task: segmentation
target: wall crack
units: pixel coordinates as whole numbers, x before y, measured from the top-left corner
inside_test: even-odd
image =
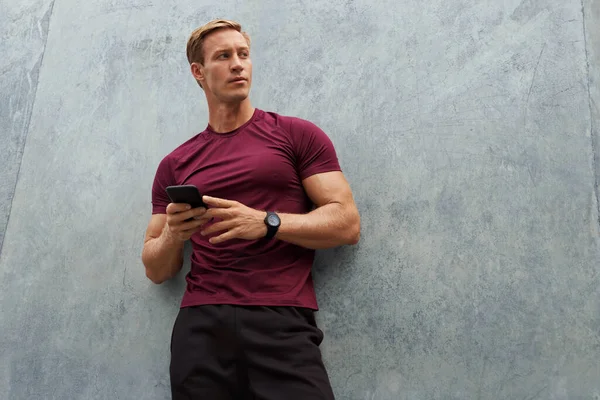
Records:
[[[587,78],[587,86],[590,121],[590,131],[592,155],[592,170],[594,178],[594,193],[596,204],[596,216],[598,225],[600,229],[600,197],[599,180],[597,170],[600,161],[598,158],[598,136],[596,133],[596,128],[594,116],[593,101],[591,91],[591,87],[590,68],[587,35],[586,16],[584,0],[581,0],[581,8],[583,31],[584,46]]]
[[[36,103],[39,84],[39,77],[41,74],[43,62],[50,33],[50,20],[53,13],[54,5],[56,0],[53,0],[42,18],[38,23],[38,29],[47,23],[46,35],[40,58],[38,62],[39,63],[39,67],[37,71],[38,78],[36,81],[33,98],[30,109],[29,108],[27,119],[24,130],[23,145],[15,180],[14,186],[12,192],[12,197],[8,209],[8,215],[7,220],[0,245],[0,254],[1,256],[7,231],[10,223],[12,207],[17,186],[19,181],[21,169],[23,161],[23,156],[27,143],[32,115]],[[41,28],[39,33],[43,34],[43,30]]]

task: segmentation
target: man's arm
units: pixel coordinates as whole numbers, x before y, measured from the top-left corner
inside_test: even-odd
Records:
[[[360,236],[360,217],[351,192],[348,182],[340,171],[312,175],[304,180],[303,184],[308,195],[317,207],[307,214],[296,214],[278,213],[281,219],[281,225],[275,238],[305,247],[315,249],[321,249],[334,247],[342,245],[352,245],[358,243]],[[212,225],[202,232],[203,236],[222,231],[219,236],[211,237],[209,241],[214,244],[235,238],[251,240],[264,237],[267,229],[264,223],[266,212],[250,208],[238,202],[234,201],[204,196],[204,200],[210,207],[206,213],[206,218],[213,217],[223,220]]]
[[[317,207],[307,214],[278,214],[281,219],[281,225],[275,238],[305,247],[315,249],[321,249],[334,247],[342,245],[353,245],[358,243],[360,238],[360,217],[350,187],[341,171],[316,174],[305,179],[303,185],[308,195]]]
[[[183,253],[184,243],[206,222],[206,218],[199,218],[206,212],[204,208],[189,209],[188,204],[170,204],[167,208],[167,214],[156,214],[152,216],[146,231],[142,255],[142,260],[146,271],[146,275],[152,282],[159,284],[173,277],[181,270],[183,263]],[[191,221],[185,222],[189,218],[198,218]]]
[[[184,242],[178,241],[169,235],[166,223],[166,214],[156,214],[152,216],[147,229],[142,254],[142,262],[144,263],[146,275],[153,283],[159,284],[175,276],[181,269],[183,262],[183,248]]]

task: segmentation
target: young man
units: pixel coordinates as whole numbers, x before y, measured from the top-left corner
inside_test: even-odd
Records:
[[[172,333],[170,373],[173,399],[262,399],[271,400],[334,399],[319,347],[324,335],[315,322],[314,311],[318,310],[311,274],[315,249],[357,244],[360,234],[360,218],[350,188],[341,171],[333,145],[324,132],[308,121],[253,108],[248,97],[252,80],[249,37],[235,21],[215,20],[194,31],[188,41],[187,54],[193,76],[205,93],[210,117],[206,129],[179,146],[160,162],[152,189],[153,212],[146,235],[142,257],[147,277],[157,285],[176,275],[181,270],[184,241],[192,240],[191,272],[186,276],[187,286]],[[182,184],[197,185],[208,208],[191,208],[186,204],[171,204],[165,187]]]

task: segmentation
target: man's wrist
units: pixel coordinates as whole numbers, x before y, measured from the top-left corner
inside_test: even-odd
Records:
[[[259,235],[260,238],[264,238],[267,234],[268,232],[268,228],[266,224],[266,218],[269,212],[265,211],[259,211],[257,215],[258,222],[257,220],[257,222],[260,227],[260,231]]]
[[[279,216],[276,212],[268,211],[265,216],[264,220],[264,224],[266,228],[266,232],[264,238],[271,239],[275,238],[277,234],[281,224],[281,220]]]

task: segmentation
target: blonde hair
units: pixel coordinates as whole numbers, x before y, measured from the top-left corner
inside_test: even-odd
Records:
[[[194,30],[190,36],[187,43],[187,58],[190,64],[190,65],[195,62],[199,63],[203,66],[204,62],[203,45],[205,37],[212,32],[219,29],[233,29],[241,33],[250,47],[250,37],[246,32],[242,32],[241,25],[236,21],[221,19],[215,19],[200,27]]]

